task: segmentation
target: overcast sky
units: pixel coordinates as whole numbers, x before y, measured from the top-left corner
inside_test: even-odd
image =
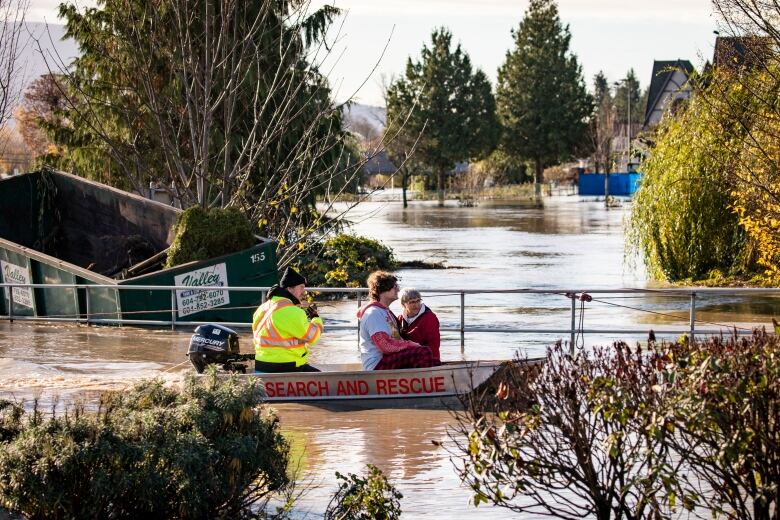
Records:
[[[337,100],[343,101],[353,95],[361,103],[382,105],[381,78],[402,74],[408,57],[416,58],[423,43],[428,41],[433,28],[445,25],[470,56],[474,65],[481,68],[495,82],[496,72],[512,42],[510,31],[518,25],[528,4],[527,0],[336,0],[336,5],[347,12],[331,33],[338,38],[323,68],[329,75]],[[593,75],[602,69],[613,82],[624,76],[628,68],[634,68],[643,88],[649,83],[653,60],[689,59],[698,69],[712,54],[717,22],[709,0],[559,0],[559,10],[563,22],[569,24],[572,36],[571,49],[578,57],[589,86]],[[57,0],[32,0],[29,20],[61,23],[56,17]],[[79,5],[95,5],[80,0]],[[319,0],[314,6],[326,3]]]

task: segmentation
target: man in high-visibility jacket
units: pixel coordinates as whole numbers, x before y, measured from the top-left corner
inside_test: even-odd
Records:
[[[318,341],[324,329],[324,325],[313,305],[304,310],[298,305],[305,292],[306,279],[293,269],[288,267],[281,278],[279,285],[272,287],[268,294],[268,300],[259,307],[254,314],[252,326],[256,353],[255,362],[255,370],[259,372],[275,373],[282,372],[319,372],[318,369],[308,364],[309,347]]]

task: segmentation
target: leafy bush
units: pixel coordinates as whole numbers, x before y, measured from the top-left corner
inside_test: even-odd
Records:
[[[175,238],[168,252],[167,267],[171,267],[198,260],[204,260],[247,249],[256,243],[253,227],[249,220],[236,208],[213,208],[208,212],[199,206],[195,206],[186,210],[179,216],[175,228]]]
[[[336,471],[336,476],[339,481],[339,488],[329,503],[324,516],[325,520],[395,520],[401,517],[400,501],[402,494],[391,485],[381,471],[376,466],[368,464],[368,474],[362,477],[351,473],[346,476]]]
[[[25,414],[23,408],[18,404],[5,399],[0,399],[0,443],[4,442],[13,438],[20,433],[21,426],[20,418]]]
[[[398,266],[391,249],[376,240],[349,234],[341,234],[327,240],[319,247],[315,246],[309,249],[306,255],[299,258],[297,265],[307,278],[309,286],[332,287],[363,287],[370,272],[380,269],[387,270],[394,270]]]
[[[458,415],[458,427],[453,434],[463,461],[461,477],[472,488],[474,504],[491,503],[516,511],[571,518],[590,516],[605,520],[613,518],[664,518],[680,516],[680,508],[704,516],[767,520],[777,518],[780,493],[780,337],[756,330],[751,337],[692,341],[685,335],[675,343],[631,349],[624,343],[570,355],[558,344],[549,351],[541,368],[527,367],[509,371],[497,389],[471,400],[465,412]]]
[[[766,520],[777,517],[780,504],[780,369],[780,337],[758,330],[750,337],[724,339],[714,337],[702,342],[681,342],[668,346],[669,359],[674,361],[669,369],[676,383],[667,405],[668,414],[674,418],[676,434],[665,439],[672,452],[677,453],[686,466],[684,473],[687,494],[694,497],[703,489],[709,489],[712,498],[699,497],[700,506],[711,511],[713,518],[717,516]]]
[[[673,471],[665,464],[661,442],[663,415],[657,422],[653,413],[660,405],[655,388],[659,355],[630,349],[624,342],[573,355],[560,342],[549,349],[543,364],[537,365],[522,363],[506,373],[494,396],[486,393],[467,403],[466,412],[458,415],[458,427],[453,435],[462,458],[461,479],[472,488],[474,504],[493,503],[519,513],[537,514],[564,518],[593,517],[600,519],[662,517],[668,512],[664,501],[665,491],[673,485]]]
[[[165,519],[251,517],[273,494],[288,485],[287,468],[288,446],[279,432],[278,420],[259,405],[263,395],[260,385],[254,381],[222,380],[213,375],[199,380],[189,379],[181,391],[164,387],[161,381],[147,381],[138,384],[129,391],[103,394],[97,413],[89,413],[77,406],[58,416],[46,417],[38,410],[22,414],[17,409],[3,407],[4,432],[11,432],[0,446],[0,505],[29,519],[124,518]]]

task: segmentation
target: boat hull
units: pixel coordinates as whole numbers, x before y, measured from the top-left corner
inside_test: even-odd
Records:
[[[458,405],[459,397],[472,392],[487,382],[503,367],[512,362],[506,361],[471,361],[467,362],[446,363],[438,367],[375,371],[349,370],[329,370],[326,366],[322,372],[310,373],[251,373],[238,376],[259,378],[262,382],[269,403],[303,403],[353,408],[405,407],[417,408],[444,407]]]

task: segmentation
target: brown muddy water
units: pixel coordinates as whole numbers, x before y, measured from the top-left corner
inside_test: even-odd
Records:
[[[349,215],[356,233],[379,239],[394,249],[398,259],[444,262],[451,270],[399,270],[402,286],[416,286],[445,326],[458,326],[460,314],[458,294],[426,294],[426,289],[593,288],[647,287],[644,276],[624,266],[623,221],[629,208],[605,210],[601,203],[565,197],[548,199],[544,209],[509,203],[484,203],[474,208],[438,207],[421,201],[404,210],[397,201],[364,203]],[[404,518],[506,518],[509,512],[498,508],[469,505],[469,491],[462,486],[453,467],[447,433],[454,421],[447,411],[387,410],[336,412],[302,405],[279,405],[278,409],[285,433],[294,445],[300,481],[308,490],[298,504],[301,515],[320,516],[336,486],[334,471],[360,473],[368,462],[379,466],[403,493]],[[2,322],[0,326],[0,396],[28,400],[38,397],[45,406],[92,400],[101,390],[121,388],[132,381],[156,376],[175,383],[190,372],[185,355],[191,331],[179,331]],[[483,294],[466,296],[466,326],[488,328],[566,328],[570,325],[569,300],[560,295]],[[586,328],[648,328],[688,324],[688,299],[632,295],[601,298],[585,306]],[[468,333],[462,350],[458,333],[443,333],[442,354],[444,359],[510,358],[516,354],[543,354],[545,347],[563,335],[505,334],[497,332]],[[324,302],[320,307],[327,330],[311,357],[312,364],[357,362],[357,330],[327,331],[328,325],[355,325],[356,301]],[[771,297],[718,296],[699,299],[698,319],[724,325],[736,324],[745,327],[769,324],[778,300]],[[616,338],[606,334],[587,334],[584,344],[606,343],[616,339],[640,340],[643,333],[631,338]],[[240,331],[242,350],[251,351],[251,336],[246,329]],[[432,441],[444,441],[444,446],[436,446]]]

